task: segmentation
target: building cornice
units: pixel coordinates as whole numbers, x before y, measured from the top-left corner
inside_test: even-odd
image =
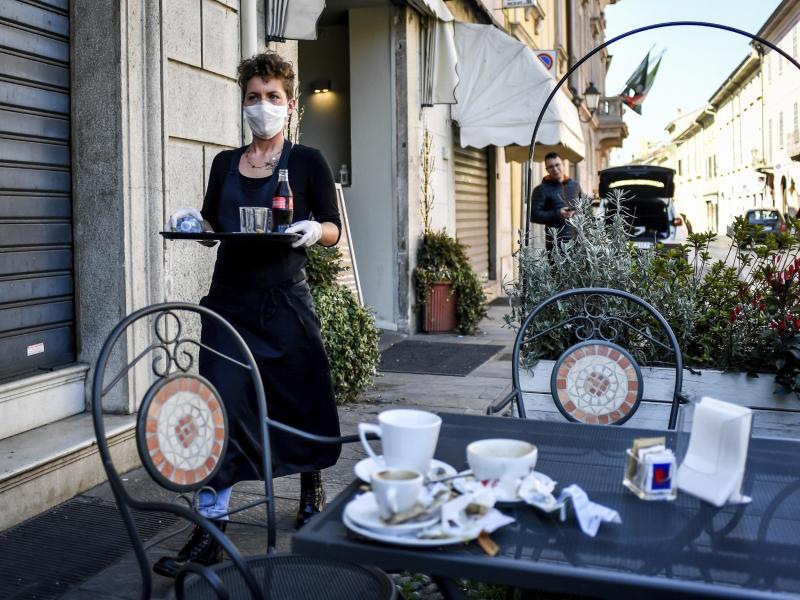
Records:
[[[757,35],[773,43],[780,41],[791,29],[797,22],[797,17],[798,11],[797,4],[797,0],[783,0],[768,18],[757,33]],[[766,48],[765,50],[768,52],[772,49]]]
[[[746,81],[759,70],[760,64],[760,57],[754,52],[752,52],[742,60],[723,83],[712,95],[709,100],[709,104],[716,108],[731,96]]]

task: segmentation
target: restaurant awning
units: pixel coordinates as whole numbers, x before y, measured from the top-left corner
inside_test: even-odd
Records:
[[[458,58],[457,73],[460,80],[455,90],[456,104],[451,107],[451,116],[460,126],[460,145],[481,148],[490,145],[506,148],[506,160],[526,161],[535,122],[548,96],[555,86],[555,81],[528,46],[492,26],[456,22],[454,26],[456,51]],[[565,158],[574,162],[582,160],[585,154],[583,135],[576,108],[563,93],[558,93],[548,107],[538,132],[534,159],[541,160],[548,151],[557,151]]]
[[[322,12],[325,7],[325,0],[265,0],[266,20],[266,35],[268,39],[283,40],[287,39],[298,40],[317,40],[317,23]]]
[[[436,104],[455,104],[454,90],[458,82],[458,77],[456,72],[457,56],[453,29],[454,17],[442,0],[407,0],[409,4],[423,16],[420,33],[420,68],[421,94],[420,105],[425,106]]]

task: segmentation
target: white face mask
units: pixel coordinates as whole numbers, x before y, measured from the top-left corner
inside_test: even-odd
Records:
[[[288,113],[288,105],[277,105],[266,102],[261,102],[254,105],[244,107],[243,110],[244,117],[254,136],[264,139],[270,139],[277,135],[283,129]]]

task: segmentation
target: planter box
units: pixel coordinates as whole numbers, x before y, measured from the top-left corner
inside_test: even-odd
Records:
[[[682,392],[693,401],[699,401],[704,395],[754,409],[754,434],[784,437],[800,437],[800,399],[794,393],[784,391],[775,385],[774,374],[765,373],[753,378],[742,372],[725,372],[709,369],[692,372],[684,368]],[[645,427],[662,428],[667,426],[675,374],[674,369],[642,367],[643,387],[643,401],[637,413],[625,424],[634,427]],[[529,418],[544,420],[564,421],[564,417],[558,412],[550,393],[550,378],[555,361],[541,360],[532,370],[520,369],[520,381],[526,412]],[[683,429],[687,429],[691,421],[690,415],[683,424]]]
[[[456,328],[457,324],[456,308],[457,304],[457,296],[452,292],[453,284],[449,282],[438,282],[431,285],[429,292],[428,299],[423,308],[423,330],[430,333],[437,332],[447,332],[452,331]]]

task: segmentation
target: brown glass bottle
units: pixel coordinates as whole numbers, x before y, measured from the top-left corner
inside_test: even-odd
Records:
[[[288,179],[288,169],[280,169],[278,173],[278,181],[275,193],[272,200],[272,231],[277,232],[283,232],[292,224],[293,216],[293,194]]]

